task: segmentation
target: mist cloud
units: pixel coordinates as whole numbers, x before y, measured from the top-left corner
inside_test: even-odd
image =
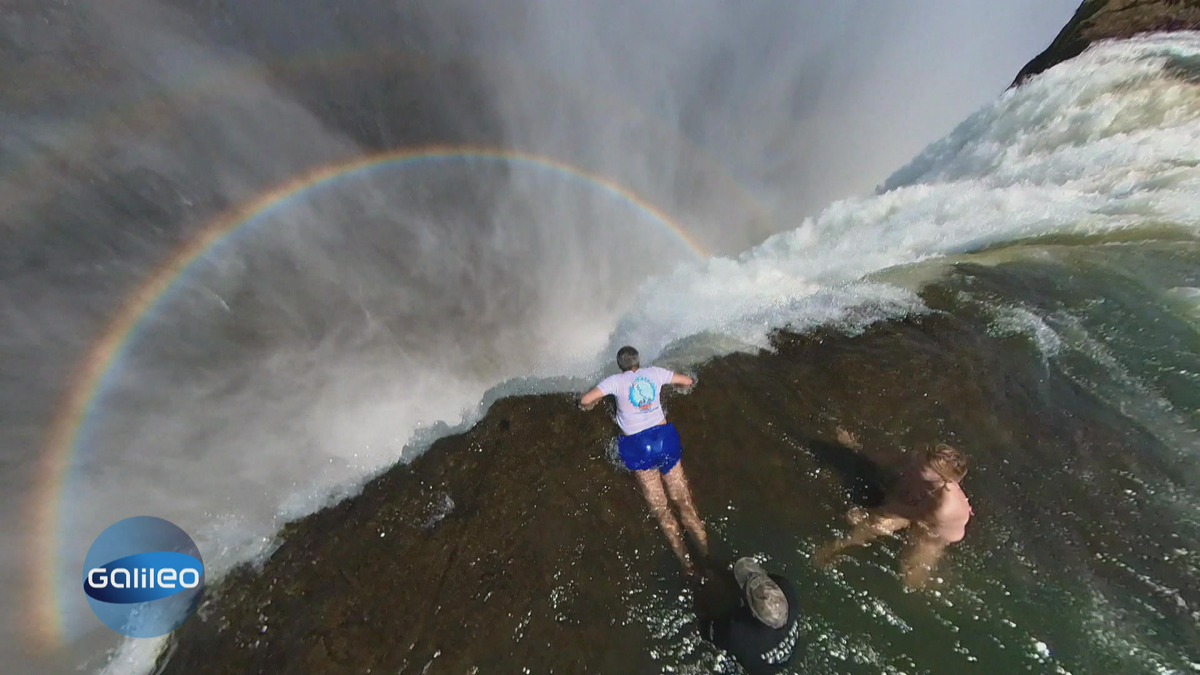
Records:
[[[169,255],[231,209],[305,171],[396,147],[424,143],[473,143],[541,153],[610,178],[659,206],[719,254],[734,255],[840,197],[865,192],[1003,87],[1070,15],[1072,3],[1028,2],[982,7],[946,3],[644,2],[381,2],[336,7],[314,0],[210,4],[123,0],[62,9],[29,2],[5,8],[4,52],[23,86],[4,90],[0,273],[1,437],[5,512],[14,513],[28,496],[45,431],[81,359],[118,307]],[[148,320],[112,380],[79,457],[66,505],[64,560],[80,559],[94,535],[117,519],[149,511],[174,520],[229,562],[262,544],[284,517],[301,513],[398,459],[421,427],[470,419],[483,392],[508,378],[592,374],[609,357],[599,353],[643,282],[694,257],[663,225],[583,181],[527,163],[446,161],[413,169],[381,168],[289,201],[198,264]],[[79,596],[65,591],[71,614],[67,628],[75,639],[98,625]],[[20,525],[0,530],[5,572],[23,563]],[[17,612],[0,641],[4,661],[24,639]],[[66,564],[61,587],[73,589],[75,570]],[[20,608],[13,589],[5,589],[2,606]]]

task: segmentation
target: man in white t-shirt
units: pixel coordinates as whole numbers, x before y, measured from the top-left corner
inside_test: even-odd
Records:
[[[616,421],[623,435],[618,440],[621,460],[636,476],[646,499],[687,575],[693,575],[695,570],[684,542],[680,525],[669,506],[668,499],[678,507],[681,519],[703,556],[708,555],[708,542],[704,523],[697,514],[680,460],[682,451],[679,435],[673,424],[667,423],[660,401],[661,387],[670,384],[688,387],[694,384],[693,378],[654,366],[641,368],[638,351],[629,345],[618,350],[617,362],[622,372],[608,377],[581,397],[581,407],[587,411],[605,396],[612,395],[616,400]]]

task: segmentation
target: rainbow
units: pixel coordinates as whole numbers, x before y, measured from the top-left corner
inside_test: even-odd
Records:
[[[348,177],[381,165],[408,165],[434,160],[465,159],[488,160],[527,164],[583,180],[638,209],[665,226],[698,257],[710,257],[709,251],[677,222],[633,192],[604,177],[548,157],[495,148],[468,146],[432,146],[365,156],[308,171],[231,210],[203,229],[199,235],[173,253],[125,302],[81,362],[49,428],[30,503],[29,587],[31,595],[28,602],[32,643],[48,649],[61,644],[65,633],[62,623],[64,612],[56,577],[61,567],[59,556],[59,521],[69,470],[83,431],[108,378],[132,343],[141,324],[199,258],[238,231],[308,191],[342,177]]]

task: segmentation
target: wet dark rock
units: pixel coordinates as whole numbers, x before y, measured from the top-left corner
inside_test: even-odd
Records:
[[[498,401],[482,421],[465,433],[441,439],[410,465],[396,467],[369,483],[359,495],[288,526],[282,546],[260,569],[246,567],[227,578],[199,614],[173,635],[174,649],[163,674],[248,673],[503,673],[637,673],[661,671],[646,626],[631,620],[630,588],[651,586],[671,596],[686,592],[679,569],[632,481],[610,458],[615,428],[606,410],[579,411],[573,394],[512,397]],[[1026,542],[1029,559],[1058,568],[1066,561],[1083,569],[1100,565],[1080,552],[1108,548],[1127,550],[1102,527],[1074,532],[1068,540],[1034,525],[1044,513],[1067,509],[1099,514],[1112,509],[1108,479],[1063,483],[1053,467],[1085,448],[1090,462],[1119,467],[1144,431],[1111,426],[1100,405],[1029,356],[1024,337],[991,338],[963,318],[940,314],[876,326],[857,338],[830,333],[776,336],[776,352],[719,358],[700,367],[700,384],[688,396],[670,395],[664,401],[685,442],[685,461],[699,510],[711,525],[716,560],[764,550],[775,555],[826,540],[848,506],[876,501],[892,467],[908,449],[942,439],[968,448],[975,466],[967,487],[991,534],[974,534],[970,545],[1011,556],[1011,537]],[[834,441],[839,423],[856,430],[865,448],[858,454]],[[931,307],[949,308],[956,295],[935,290],[925,294]]]
[[[1200,0],[1085,0],[1068,23],[1056,37],[1049,47],[1031,61],[1021,70],[1012,86],[1017,86],[1029,78],[1062,62],[1080,55],[1092,43],[1103,40],[1127,38],[1150,32],[1168,32],[1200,29]]]

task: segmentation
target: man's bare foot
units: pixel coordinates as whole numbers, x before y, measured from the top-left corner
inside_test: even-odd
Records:
[[[684,569],[682,574],[685,582],[694,587],[703,587],[709,582],[709,574],[699,568],[693,566]]]
[[[697,574],[696,567],[690,555],[686,555],[680,559],[682,568],[682,572],[685,577],[690,579],[695,577]]]
[[[845,446],[855,450],[861,450],[862,446],[854,435],[839,425],[836,429],[836,433],[838,442]]]

